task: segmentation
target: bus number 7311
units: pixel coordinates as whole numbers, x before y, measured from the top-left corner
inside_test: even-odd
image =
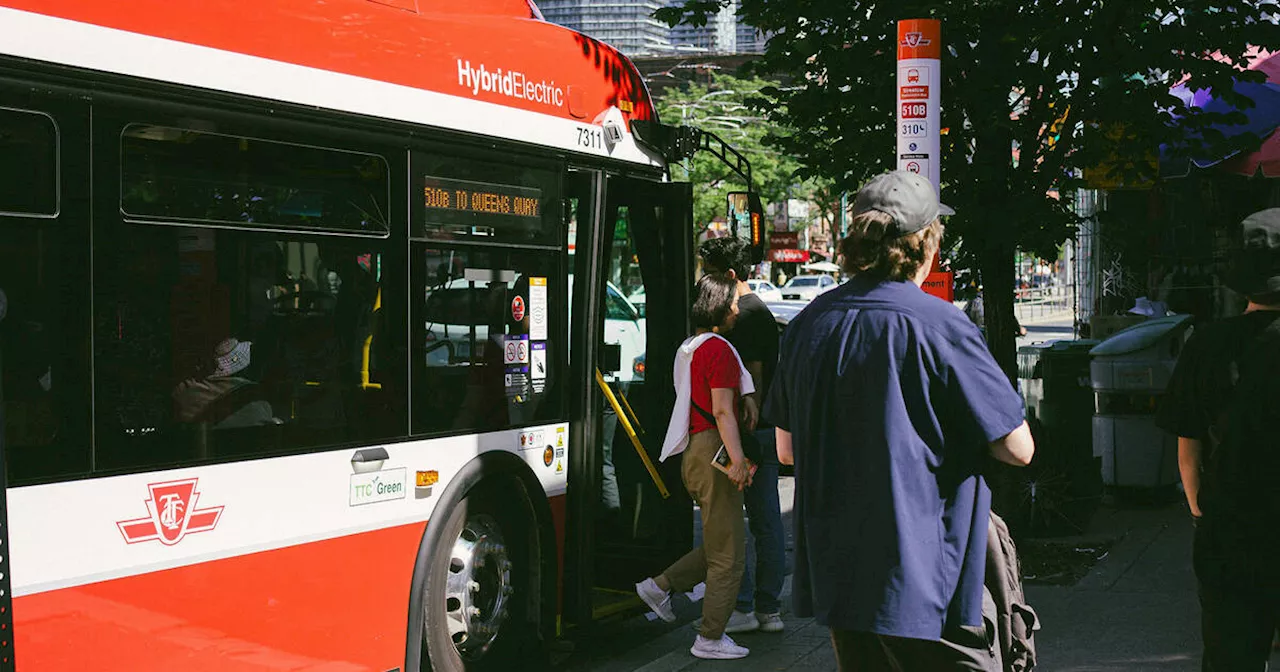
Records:
[[[577,129],[577,144],[583,147],[593,149],[604,149],[603,131],[598,128],[583,128],[581,127]]]

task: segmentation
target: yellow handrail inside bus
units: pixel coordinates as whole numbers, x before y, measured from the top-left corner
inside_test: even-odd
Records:
[[[639,421],[638,417],[630,405],[625,395],[620,392],[616,395],[625,409],[638,434],[643,434],[645,433]]]
[[[596,369],[595,374],[596,380],[606,399],[612,407],[640,458],[663,498],[668,498],[670,493],[665,484],[642,445],[636,432],[629,418],[609,385],[604,379],[600,370]]]
[[[382,389],[381,383],[370,382],[370,375],[369,366],[371,345],[373,338],[372,329],[370,335],[365,338],[362,350],[361,375],[361,389]],[[381,289],[379,286],[376,296],[374,305],[371,313],[375,315],[380,311],[381,305]]]

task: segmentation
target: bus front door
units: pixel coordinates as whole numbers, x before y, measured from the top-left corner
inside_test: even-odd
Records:
[[[602,259],[600,296],[603,303],[597,323],[600,412],[599,438],[596,442],[599,484],[594,520],[594,610],[596,619],[623,608],[633,595],[633,583],[659,572],[690,548],[693,539],[691,503],[681,481],[679,461],[657,462],[674,400],[672,370],[676,349],[689,332],[689,307],[692,278],[692,186],[612,177],[607,179],[598,248]]]

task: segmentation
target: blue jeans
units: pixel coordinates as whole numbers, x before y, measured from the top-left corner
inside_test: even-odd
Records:
[[[779,465],[776,454],[775,429],[756,430],[755,435],[761,444],[763,459],[754,476],[752,485],[745,490],[745,506],[749,521],[749,529],[755,545],[747,544],[747,560],[738,595],[736,610],[742,612],[776,613],[780,611],[780,598],[785,572],[785,545],[778,490]]]

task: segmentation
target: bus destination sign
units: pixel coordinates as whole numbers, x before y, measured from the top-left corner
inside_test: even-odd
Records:
[[[534,188],[469,181],[426,176],[423,180],[423,197],[429,225],[480,224],[499,218],[514,218],[540,220],[542,215],[541,190]]]

